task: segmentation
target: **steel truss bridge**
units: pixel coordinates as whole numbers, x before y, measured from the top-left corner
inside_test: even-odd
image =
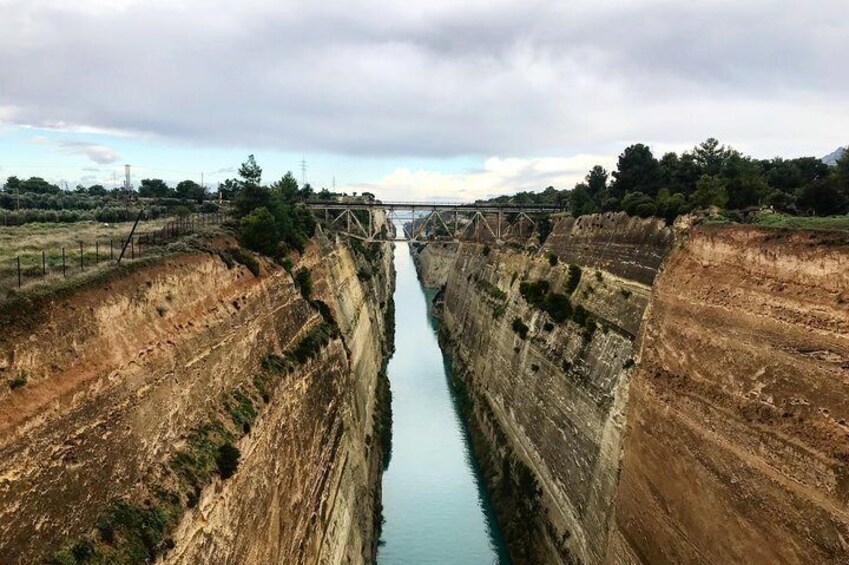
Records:
[[[305,204],[313,213],[323,227],[366,242],[404,241],[408,242],[443,241],[447,242],[480,241],[500,243],[526,240],[536,234],[539,221],[555,213],[563,212],[562,208],[549,205],[484,204],[463,204],[408,202],[367,202],[309,201]],[[385,228],[386,222],[401,226],[401,235]]]

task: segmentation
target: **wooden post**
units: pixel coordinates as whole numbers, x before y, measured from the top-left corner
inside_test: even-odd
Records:
[[[22,285],[21,266],[20,260],[20,256],[16,256],[17,264],[17,273],[18,283],[19,289]]]
[[[62,261],[63,277],[66,277],[66,266],[65,249],[66,248],[62,247]]]
[[[43,249],[42,252],[42,276],[45,277],[46,275],[46,253]]]

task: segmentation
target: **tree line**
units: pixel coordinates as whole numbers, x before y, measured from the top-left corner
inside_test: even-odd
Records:
[[[577,215],[611,211],[624,211],[632,215],[643,217],[658,216],[671,221],[680,214],[713,206],[727,210],[743,210],[754,207],[770,207],[777,211],[795,215],[822,216],[849,214],[849,150],[832,168],[816,157],[760,160],[742,154],[733,148],[722,145],[713,137],[681,155],[671,152],[657,159],[645,144],[630,145],[619,155],[616,170],[609,172],[599,165],[593,167],[582,181],[570,190],[560,190],[550,187],[539,193],[526,192],[495,198],[494,202],[557,204]]]

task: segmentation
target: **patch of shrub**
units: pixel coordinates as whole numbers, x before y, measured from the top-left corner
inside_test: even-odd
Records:
[[[491,251],[491,247],[487,244],[486,246],[485,244],[482,251],[484,256],[488,256],[489,255]]]
[[[17,375],[13,378],[9,379],[8,384],[11,390],[14,390],[22,387],[27,384],[28,379],[26,373],[20,370]]]
[[[507,294],[501,290],[495,285],[486,280],[482,279],[477,281],[476,286],[483,292],[493,298],[497,300],[503,301],[507,298]]]
[[[240,460],[240,450],[231,443],[226,443],[218,447],[215,459],[218,472],[222,479],[227,479],[235,473],[238,467]]]
[[[494,309],[493,313],[493,317],[494,319],[498,319],[502,317],[506,312],[506,305],[504,304],[500,304]]]
[[[526,340],[529,330],[529,328],[520,318],[516,317],[512,322],[512,330],[518,334],[521,339]]]
[[[553,324],[550,322],[546,322],[543,326],[543,330],[547,332],[551,332],[554,328],[554,324]]]
[[[236,247],[228,250],[234,261],[244,266],[255,276],[259,276],[261,271],[259,261],[250,253],[240,247]]]
[[[563,294],[555,293],[549,293],[545,298],[543,302],[542,309],[549,314],[556,323],[562,323],[571,317],[573,310],[569,297]]]
[[[629,299],[632,293],[630,290],[623,288],[621,290],[620,288],[620,293],[626,300]]]
[[[327,345],[332,338],[336,337],[338,331],[336,327],[324,321],[322,324],[312,329],[301,340],[290,353],[293,358],[299,363],[303,363],[317,356],[320,351]]]
[[[599,281],[599,282],[603,280],[603,275],[601,271],[597,270],[596,270],[594,274],[597,281]]]
[[[280,236],[274,216],[265,206],[255,209],[240,219],[240,227],[239,238],[243,246],[268,256],[274,256],[278,254]]]
[[[304,299],[306,300],[310,300],[313,289],[313,285],[311,273],[306,267],[302,267],[294,274],[294,281]]]
[[[628,358],[623,365],[623,369],[628,369],[634,366],[635,364],[635,360],[634,362],[633,358]]]
[[[549,293],[550,287],[549,281],[541,280],[535,281],[527,281],[520,283],[520,293],[528,303],[541,309],[546,296]]]
[[[553,253],[549,253],[548,255],[548,259],[550,266],[554,267],[558,264],[559,260],[558,256],[557,255]]]
[[[570,295],[574,293],[579,284],[581,279],[582,273],[580,266],[576,265],[570,265],[568,271],[568,277],[565,289],[566,289],[566,294]]]

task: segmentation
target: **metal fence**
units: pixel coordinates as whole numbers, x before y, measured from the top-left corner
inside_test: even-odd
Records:
[[[168,244],[182,236],[194,233],[208,226],[219,225],[229,217],[221,212],[191,214],[184,217],[177,217],[156,228],[146,228],[143,221],[134,232],[130,231],[119,239],[100,239],[86,242],[80,241],[73,246],[64,246],[42,249],[34,252],[18,254],[4,265],[0,265],[0,289],[20,288],[30,283],[51,278],[65,278],[94,269],[109,263],[116,265],[123,252],[123,260],[131,260],[149,255],[155,249]]]

